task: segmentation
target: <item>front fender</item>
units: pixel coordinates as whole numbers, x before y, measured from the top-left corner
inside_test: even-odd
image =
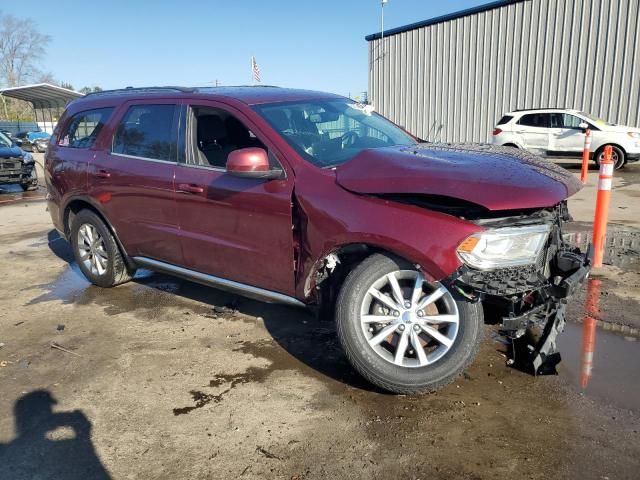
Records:
[[[314,175],[313,181],[305,181],[304,173],[297,178],[294,196],[299,234],[300,258],[296,281],[296,295],[301,299],[307,299],[315,286],[315,275],[328,254],[350,244],[362,244],[397,255],[418,266],[428,279],[439,280],[447,277],[462,265],[456,253],[456,247],[468,236],[483,229],[477,225],[446,214],[407,204],[403,204],[371,196],[356,194],[343,189],[336,184],[334,175]]]

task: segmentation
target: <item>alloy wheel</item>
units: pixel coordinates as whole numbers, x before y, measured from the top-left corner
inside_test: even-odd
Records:
[[[400,367],[422,367],[433,364],[443,357],[453,346],[458,333],[460,317],[456,303],[448,290],[441,283],[428,283],[420,272],[412,270],[398,270],[385,275],[373,283],[366,293],[361,306],[360,314],[361,328],[369,345],[380,357]]]
[[[77,237],[77,244],[79,252],[79,256],[80,260],[86,269],[95,275],[102,275],[106,272],[108,264],[108,255],[106,249],[104,240],[95,227],[91,224],[85,223],[79,228]]]

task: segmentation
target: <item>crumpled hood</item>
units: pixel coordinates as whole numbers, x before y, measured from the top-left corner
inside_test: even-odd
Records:
[[[24,152],[18,147],[17,146],[13,147],[7,147],[1,146],[0,149],[0,158],[16,158],[20,157],[20,158],[24,156]]]
[[[413,194],[436,195],[456,198],[480,205],[490,210],[512,210],[551,207],[578,191],[583,187],[574,175],[560,167],[528,152],[507,147],[479,144],[446,144],[425,143],[416,145],[364,150],[349,161],[336,168],[337,183],[349,191],[366,194]]]

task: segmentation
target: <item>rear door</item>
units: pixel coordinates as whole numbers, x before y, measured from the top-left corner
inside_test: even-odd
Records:
[[[230,106],[211,101],[200,101],[189,105],[187,112],[186,156],[176,169],[176,196],[185,266],[193,270],[288,295],[294,295],[294,256],[291,203],[294,181],[293,174],[290,170],[284,179],[263,179],[241,178],[227,174],[225,167],[227,155],[235,149],[249,147],[266,148],[273,164],[286,170],[286,166],[278,161],[278,154],[266,136],[262,135],[248,117]]]
[[[530,114],[524,114],[518,121],[514,127],[514,131],[519,137],[521,145],[526,149],[538,153],[544,153],[548,150],[549,142],[549,125],[550,115],[547,113],[532,113]]]
[[[177,133],[181,115],[181,110],[174,100],[149,99],[126,102],[118,111],[105,142],[90,162],[88,172],[89,194],[100,206],[130,256],[144,256],[172,263],[181,264],[182,256],[178,234],[174,187],[174,178],[177,161]]]
[[[549,151],[564,154],[573,154],[578,155],[583,151],[584,145],[584,135],[579,125],[584,122],[580,117],[566,113],[557,112],[551,114],[551,123]]]

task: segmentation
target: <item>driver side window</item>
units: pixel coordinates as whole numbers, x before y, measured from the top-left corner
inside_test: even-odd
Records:
[[[211,107],[192,106],[189,113],[188,146],[187,164],[203,167],[208,167],[216,169],[225,169],[228,155],[235,150],[252,147],[268,150],[264,143],[247,127],[238,119],[224,110]]]

